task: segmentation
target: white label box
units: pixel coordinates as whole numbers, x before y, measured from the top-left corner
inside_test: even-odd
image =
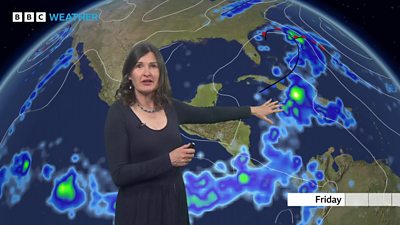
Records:
[[[392,197],[391,193],[369,193],[369,206],[390,206],[392,205],[391,198]]]
[[[400,207],[400,193],[288,193],[287,199],[288,201],[288,206],[334,206],[338,207],[347,206],[360,207],[358,206],[385,207],[392,206],[396,207]]]
[[[343,193],[288,193],[288,206],[345,206],[345,194]]]
[[[369,199],[368,194],[369,193],[346,193],[346,205],[344,206],[368,206]]]
[[[395,206],[400,207],[400,193],[392,193],[392,206]]]

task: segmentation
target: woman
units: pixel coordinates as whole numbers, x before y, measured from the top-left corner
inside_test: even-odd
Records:
[[[270,100],[261,106],[250,107],[246,106],[238,107],[194,107],[172,98],[166,67],[163,59],[158,49],[149,43],[143,43],[135,46],[126,58],[122,71],[123,77],[119,88],[116,93],[116,100],[112,105],[108,112],[105,124],[105,143],[108,163],[114,184],[119,187],[116,205],[115,225],[189,225],[185,187],[182,177],[182,167],[186,166],[194,157],[195,150],[187,144],[182,145],[179,129],[179,124],[192,123],[212,123],[247,118],[254,115],[272,124],[271,120],[265,116],[273,113],[282,111],[279,104]]]

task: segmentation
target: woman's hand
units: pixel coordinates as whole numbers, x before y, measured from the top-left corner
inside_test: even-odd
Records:
[[[273,124],[273,121],[267,117],[270,114],[283,111],[283,109],[279,108],[283,105],[279,104],[278,105],[278,101],[272,102],[271,103],[271,99],[268,100],[268,101],[263,104],[259,106],[254,106],[250,107],[251,111],[251,114],[271,124]]]
[[[180,147],[175,149],[169,153],[170,161],[171,159],[171,164],[176,167],[179,167],[186,166],[192,159],[194,157],[195,149],[191,148],[189,148],[190,144],[190,143],[183,145]]]

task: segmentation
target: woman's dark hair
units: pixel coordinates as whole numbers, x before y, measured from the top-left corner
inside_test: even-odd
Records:
[[[153,99],[156,109],[160,109],[163,105],[167,104],[171,104],[172,93],[170,83],[168,78],[168,74],[165,63],[161,54],[157,47],[147,42],[143,42],[133,47],[127,56],[124,63],[122,71],[122,78],[119,89],[117,90],[115,95],[116,99],[122,99],[123,103],[130,106],[136,103],[135,89],[129,77],[132,71],[139,59],[145,55],[150,52],[154,53],[157,61],[160,76],[159,77],[158,87],[153,95]],[[132,85],[132,89],[128,88]]]

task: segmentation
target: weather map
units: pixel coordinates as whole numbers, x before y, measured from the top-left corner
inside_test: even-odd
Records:
[[[189,124],[180,127],[183,142],[195,142],[197,151],[194,159],[183,174],[191,224],[396,224],[400,218],[399,207],[377,207],[288,206],[288,193],[400,193],[400,160],[397,149],[400,144],[400,124],[397,120],[400,110],[400,86],[390,69],[370,47],[340,23],[309,5],[295,1],[240,0],[236,1],[202,0],[175,1],[169,0],[126,0],[122,1],[104,1],[81,11],[99,17],[97,21],[67,21],[62,23],[29,50],[9,73],[0,87],[1,98],[0,189],[0,217],[11,224],[20,224],[34,221],[39,224],[112,224],[116,205],[117,190],[108,171],[103,140],[104,121],[121,78],[122,64],[130,48],[144,41],[149,41],[159,47],[167,66],[174,97],[194,106],[206,106],[259,105],[272,98],[281,101],[284,110],[273,117],[275,124],[269,125],[254,118],[213,124]],[[332,199],[323,196],[316,199],[326,202]]]

